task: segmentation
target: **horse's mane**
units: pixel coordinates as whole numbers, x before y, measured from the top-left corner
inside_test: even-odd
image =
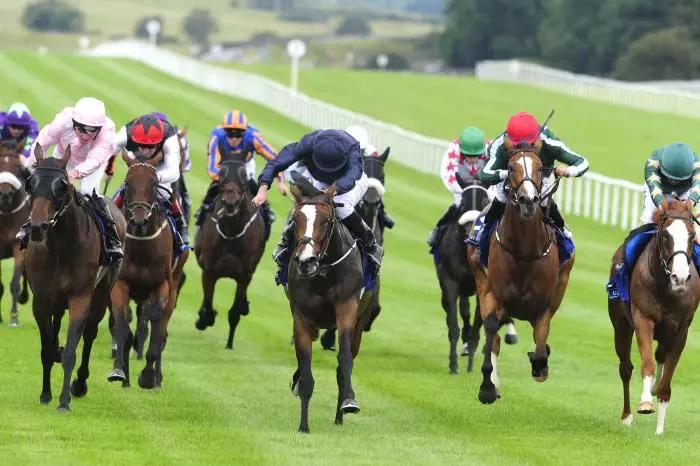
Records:
[[[532,152],[538,155],[540,154],[543,144],[542,140],[539,139],[532,144],[526,142],[522,142],[516,145],[515,146],[509,138],[505,138],[503,144],[510,158],[518,152],[521,151]]]
[[[689,200],[671,199],[662,201],[661,206],[654,211],[652,215],[652,222],[658,225],[663,224],[666,216],[671,215],[690,218],[693,215],[691,205]]]
[[[66,170],[63,168],[61,159],[54,157],[47,157],[37,162],[36,168],[54,168],[59,169],[64,172]]]

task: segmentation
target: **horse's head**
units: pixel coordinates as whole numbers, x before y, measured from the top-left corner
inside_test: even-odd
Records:
[[[465,180],[460,173],[456,173],[456,179],[458,184],[462,190],[462,197],[460,205],[460,211],[463,212],[476,211],[481,212],[483,208],[487,205],[489,201],[488,192],[478,180]]]
[[[18,143],[13,140],[0,142],[0,213],[7,213],[11,211],[18,201],[19,196],[22,195],[23,186],[20,178],[23,167],[20,154],[22,143]]]
[[[508,170],[508,176],[506,186],[511,203],[519,208],[521,215],[527,218],[533,217],[541,200],[542,180],[543,174],[542,165],[539,155],[543,142],[538,141],[531,145],[524,143],[514,146],[506,139],[505,145],[509,155]]]
[[[61,217],[73,199],[75,191],[68,178],[66,167],[71,155],[70,145],[67,147],[62,159],[52,158],[45,158],[41,146],[36,143],[34,153],[36,160],[36,166],[33,174],[26,182],[26,190],[31,196],[30,233],[30,240],[37,242],[44,241],[49,227],[54,225]]]
[[[219,170],[219,204],[215,210],[217,217],[231,217],[237,215],[246,204],[248,190],[247,185],[247,178],[245,164],[237,160],[227,160],[221,163]]]
[[[694,222],[697,222],[693,214],[692,202],[688,200],[673,200],[667,201],[663,199],[661,207],[653,214],[653,220],[658,226],[656,238],[658,243],[659,255],[664,270],[669,279],[671,292],[679,292],[685,290],[691,277],[691,259],[695,237]]]
[[[122,151],[122,157],[128,168],[124,185],[124,195],[126,215],[126,219],[137,235],[145,234],[149,221],[158,207],[158,200],[157,191],[159,183],[156,167],[162,162],[164,156],[162,150],[155,158],[131,158]]]
[[[336,217],[333,199],[336,189],[335,184],[325,191],[318,190],[305,178],[299,177],[291,190],[293,196],[295,200],[295,206],[293,212],[293,219],[295,223],[295,247],[292,258],[298,263],[301,274],[305,276],[312,276],[319,271],[320,262],[325,255],[331,240]]]
[[[368,188],[364,195],[362,200],[358,206],[361,215],[369,225],[373,224],[378,213],[380,203],[385,193],[385,188],[384,184],[385,180],[384,167],[385,162],[389,155],[391,147],[387,147],[381,156],[376,157],[372,156],[366,156],[363,161],[364,171],[368,178],[367,184]]]

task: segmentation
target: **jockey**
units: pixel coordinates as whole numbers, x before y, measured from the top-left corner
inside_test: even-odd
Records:
[[[54,120],[40,131],[30,151],[29,166],[33,166],[36,162],[34,158],[34,147],[37,143],[46,153],[50,147],[55,145],[54,157],[62,158],[67,146],[71,147],[71,156],[66,168],[70,182],[80,181],[79,192],[85,195],[93,195],[94,204],[98,213],[102,218],[105,229],[105,251],[108,262],[114,264],[123,258],[122,249],[111,212],[104,199],[99,192],[99,184],[114,146],[115,132],[114,122],[106,116],[104,102],[92,97],[83,97],[72,107],[67,107],[55,116]],[[23,225],[17,236],[24,248],[28,240],[29,221]]]
[[[491,143],[488,148],[489,159],[480,173],[480,179],[487,185],[492,185],[495,190],[495,197],[486,211],[484,219],[484,227],[480,229],[476,241],[480,240],[484,231],[490,231],[490,227],[500,218],[504,211],[507,200],[505,186],[508,176],[508,152],[504,143],[507,141],[515,147],[522,145],[529,148],[536,144],[542,143],[539,155],[543,169],[541,192],[546,193],[551,185],[550,175],[554,171],[557,175],[567,177],[580,177],[589,169],[589,163],[584,157],[572,151],[546,127],[541,127],[533,115],[526,112],[520,112],[510,118],[508,122],[506,131]],[[566,227],[564,220],[554,200],[549,198],[542,207],[554,224],[567,238],[571,239],[571,234]],[[554,168],[554,161],[558,161],[568,166],[561,165]]]
[[[180,148],[176,128],[151,113],[139,117],[133,120],[120,129],[116,136],[113,155],[126,148],[130,157],[138,156],[149,159],[163,152],[162,162],[156,167],[159,183],[157,195],[161,203],[169,206],[169,212],[175,222],[175,226],[182,241],[182,249],[187,249],[189,242],[188,228],[177,199],[172,196],[172,184],[178,181],[180,177]],[[114,199],[116,205],[121,209],[124,204],[124,186],[117,193]]]
[[[441,171],[440,175],[444,185],[453,195],[454,201],[447,210],[430,233],[427,242],[433,250],[439,242],[445,227],[457,214],[462,200],[462,189],[455,178],[458,172],[464,180],[480,182],[479,173],[485,165],[488,158],[485,153],[486,147],[484,132],[476,127],[468,127],[462,131],[458,140],[454,140],[448,147],[441,164]]]
[[[680,142],[675,142],[658,149],[654,150],[646,162],[644,174],[645,178],[643,211],[641,220],[643,224],[652,223],[652,214],[661,204],[664,197],[671,197],[674,193],[681,200],[690,199],[695,206],[700,199],[700,160],[688,144]]]
[[[295,162],[302,161],[312,178],[313,185],[318,189],[326,189],[335,183],[337,190],[333,200],[338,204],[335,211],[349,231],[364,244],[367,253],[372,262],[375,276],[380,266],[383,254],[383,250],[376,240],[372,231],[365,223],[354,207],[361,201],[367,189],[367,177],[363,172],[363,162],[358,142],[345,131],[329,129],[315,131],[302,137],[298,142],[285,146],[277,157],[267,163],[258,180],[260,188],[252,202],[258,206],[267,201],[267,192],[274,178]],[[273,255],[273,259],[282,267],[288,258],[286,253],[292,240],[293,232],[293,222],[289,221],[283,230],[281,241]]]
[[[231,110],[224,115],[223,123],[212,131],[208,145],[208,173],[212,181],[202,202],[202,206],[197,214],[196,223],[200,227],[204,219],[204,214],[212,209],[212,204],[219,191],[219,166],[223,157],[231,157],[239,159],[245,163],[248,187],[249,191],[254,195],[258,192],[258,185],[255,179],[256,166],[254,157],[254,153],[258,154],[269,162],[277,156],[276,152],[264,139],[261,133],[248,123],[246,116],[240,110]],[[270,208],[269,203],[265,202],[260,206],[267,232],[276,218]],[[285,193],[284,179],[279,175],[278,186],[280,192]]]
[[[369,137],[367,131],[364,127],[354,125],[348,127],[345,131],[358,141],[363,157],[379,157],[379,154],[375,146],[369,143]],[[379,208],[379,215],[378,219],[381,226],[391,229],[395,226],[395,222],[391,216],[387,213],[382,199],[381,198]]]
[[[39,133],[38,123],[31,115],[27,106],[22,103],[13,103],[6,112],[0,112],[0,141],[4,141],[14,139],[19,143],[23,143],[23,148],[22,153],[23,157],[22,161],[26,166],[30,153],[30,148]]]

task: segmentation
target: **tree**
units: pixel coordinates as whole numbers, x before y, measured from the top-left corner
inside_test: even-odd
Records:
[[[696,78],[700,73],[700,45],[692,40],[690,33],[685,27],[677,27],[648,33],[631,44],[628,50],[617,59],[614,70],[614,78],[639,81],[645,80],[686,79]]]
[[[371,33],[371,29],[368,22],[363,16],[357,15],[345,16],[335,31],[336,35],[366,35]]]
[[[83,31],[84,25],[84,15],[81,11],[61,0],[44,0],[39,2],[28,4],[23,11],[22,19],[22,23],[26,28],[37,31],[79,32]]]
[[[162,40],[164,35],[164,21],[162,16],[148,16],[140,19],[137,24],[135,28],[134,35],[140,38],[149,39],[150,36],[146,28],[146,24],[151,20],[155,20],[159,21],[161,25],[161,29],[157,35],[156,40],[159,44]]]
[[[211,15],[209,10],[195,8],[188,13],[183,22],[183,27],[184,31],[188,36],[192,42],[201,45],[209,45],[209,34],[218,30],[218,26],[215,19]]]

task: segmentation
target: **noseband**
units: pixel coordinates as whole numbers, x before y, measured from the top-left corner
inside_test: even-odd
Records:
[[[659,252],[659,256],[662,267],[666,276],[670,277],[672,273],[668,264],[673,261],[673,258],[677,255],[684,255],[687,263],[689,266],[692,260],[689,254],[685,250],[674,251],[667,260],[661,253],[662,249],[661,244],[661,234],[665,229],[663,225],[667,219],[675,219],[682,220],[685,222],[692,222],[700,225],[700,221],[695,216],[691,214],[690,217],[679,216],[675,215],[663,215],[655,236],[656,246]]]
[[[330,206],[330,211],[331,213],[329,217],[325,222],[330,223],[330,227],[326,232],[322,240],[320,252],[318,256],[318,262],[321,263],[326,256],[333,235],[335,230],[336,216],[334,205],[324,202],[303,201],[296,204],[301,206],[306,205],[319,205]],[[295,244],[295,251],[297,251],[300,246],[309,244],[313,246],[314,241],[311,237],[303,236],[298,238]]]
[[[141,209],[145,211],[146,221],[149,221],[152,215],[158,209],[158,201],[157,190],[160,186],[156,183],[152,191],[153,202],[150,203],[141,201],[128,202],[126,198],[128,193],[128,189],[125,189],[124,193],[126,205],[127,218],[130,224],[133,224],[135,210]],[[153,171],[157,178],[157,170],[152,165],[144,163],[136,163],[130,166],[129,170],[135,167],[147,167]]]
[[[525,175],[523,179],[513,188],[510,184],[511,174],[510,169],[504,184],[504,188],[508,195],[512,204],[519,208],[520,204],[517,198],[517,193],[522,185],[526,182],[531,182],[535,188],[538,201],[534,203],[539,206],[541,206],[550,198],[552,197],[557,190],[562,176],[555,174],[555,181],[547,190],[544,194],[542,193],[543,179],[541,178],[539,185],[533,179],[528,171],[527,164],[523,164]],[[521,153],[524,158],[526,153],[539,158],[539,153],[533,150],[517,150],[510,158]],[[539,172],[543,172],[541,168]]]

